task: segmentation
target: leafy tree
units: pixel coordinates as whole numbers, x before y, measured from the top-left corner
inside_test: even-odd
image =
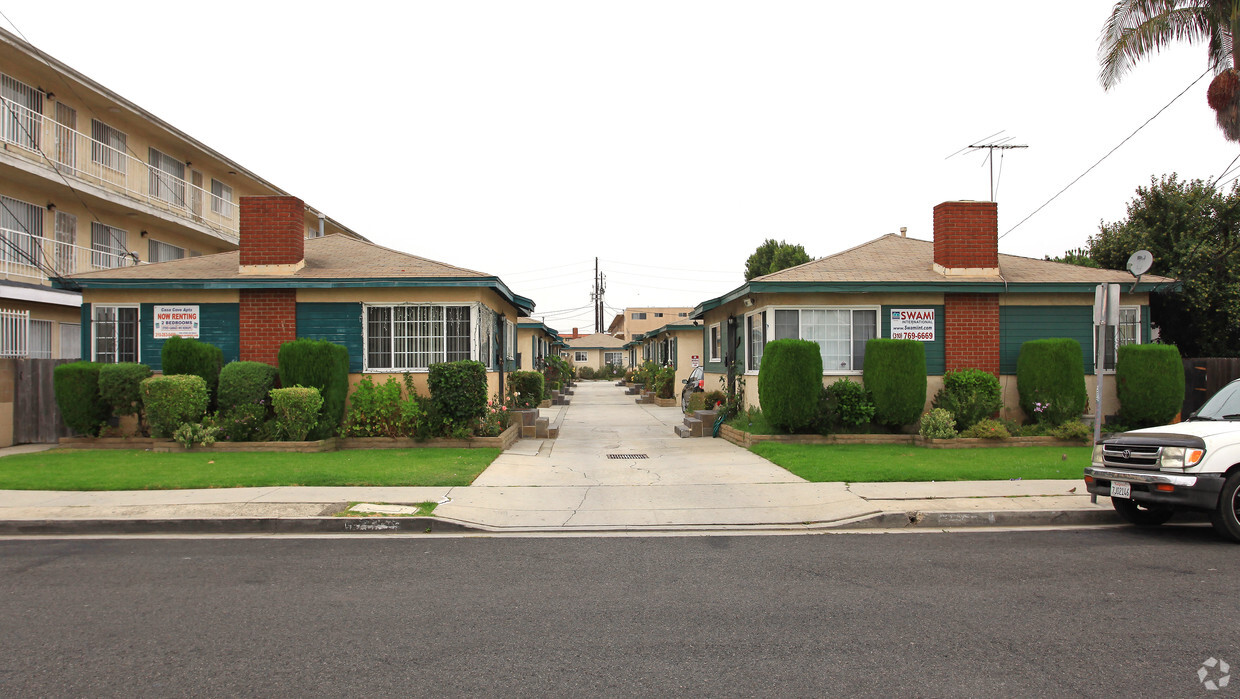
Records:
[[[1113,87],[1136,62],[1160,51],[1174,42],[1207,43],[1209,64],[1217,74],[1207,91],[1209,106],[1216,111],[1217,122],[1228,140],[1240,142],[1240,76],[1236,71],[1240,49],[1232,40],[1240,30],[1240,0],[1118,0],[1104,27],[1100,47],[1101,68],[1099,78],[1105,89]]]
[[[1240,356],[1240,224],[1240,183],[1223,193],[1200,179],[1184,182],[1174,174],[1151,180],[1149,187],[1138,187],[1136,197],[1128,204],[1126,220],[1101,224],[1099,234],[1088,239],[1088,257],[1104,269],[1123,269],[1129,256],[1138,249],[1148,249],[1155,259],[1150,273],[1180,279],[1181,289],[1162,288],[1150,296],[1151,320],[1158,327],[1163,342],[1176,345],[1185,357],[1220,356]]]
[[[772,239],[766,239],[747,260],[745,272],[745,281],[811,261],[810,257],[801,245],[794,245]]]

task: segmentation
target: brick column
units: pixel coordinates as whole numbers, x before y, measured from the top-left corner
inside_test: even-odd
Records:
[[[943,202],[933,209],[934,240],[934,262],[945,270],[968,270],[971,275],[983,270],[996,270],[998,266],[998,238],[997,205],[993,202]]]
[[[969,368],[984,370],[998,376],[1000,368],[999,302],[997,294],[946,294],[944,301],[945,351],[946,369],[954,371]]]
[[[276,365],[278,350],[282,343],[296,339],[296,289],[241,289],[240,294],[239,325],[240,339],[240,358],[244,361],[255,361]]]
[[[240,199],[240,263],[243,267],[279,265],[295,265],[303,261],[304,255],[305,227],[304,223],[305,205],[300,199],[290,196],[247,196]]]

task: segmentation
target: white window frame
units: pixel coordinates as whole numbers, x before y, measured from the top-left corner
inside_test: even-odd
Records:
[[[1114,344],[1109,359],[1104,355],[1104,374],[1113,374],[1117,363],[1119,347],[1131,344],[1143,344],[1144,340],[1142,336],[1143,327],[1141,305],[1121,305],[1119,309],[1121,320],[1120,324],[1115,327]],[[1121,342],[1121,328],[1132,327],[1133,337],[1127,341]],[[1134,315],[1134,320],[1130,322],[1124,322],[1123,317],[1127,311]],[[1094,335],[1096,344],[1097,333],[1095,331]],[[1104,344],[1104,354],[1106,349]]]
[[[584,363],[589,361],[589,355],[587,351],[575,350],[574,353],[574,363]]]
[[[631,320],[646,320],[647,316],[646,312],[631,312]]]
[[[29,319],[27,342],[27,356],[32,359],[53,359],[53,321],[49,319],[33,319]],[[42,347],[38,347],[39,341],[46,342]]]
[[[73,323],[59,322],[59,358],[81,360],[81,327],[80,323]]]
[[[619,367],[624,367],[623,351],[604,351],[604,363]]]
[[[447,308],[467,307],[470,312],[469,324],[470,328],[468,359],[479,361],[480,345],[480,324],[482,304],[475,302],[453,303],[364,303],[362,310],[362,342],[363,372],[368,373],[428,373],[430,364],[447,361]],[[441,321],[444,325],[443,335],[444,343],[442,348],[437,352],[433,349],[428,352],[433,355],[425,367],[404,367],[396,366],[395,315],[388,321],[390,330],[388,350],[393,367],[372,367],[371,363],[369,314],[372,309],[386,308],[390,309],[416,307],[426,308],[437,307],[444,309]]]
[[[745,315],[746,374],[755,376],[758,372],[757,367],[751,368],[752,357],[750,336],[749,319],[765,313],[765,321],[763,347],[776,339],[775,330],[776,311],[849,311],[849,359],[852,364],[852,348],[855,341],[853,334],[856,325],[851,312],[862,311],[872,311],[875,315],[875,339],[882,338],[881,307],[877,305],[781,305],[777,306],[766,306]],[[827,368],[824,363],[823,376],[861,376],[864,370],[851,368],[846,370]],[[801,327],[800,318],[798,313],[798,338],[800,337]]]
[[[516,355],[517,335],[517,325],[510,320],[504,319],[504,330],[505,334],[504,341],[504,354],[506,360],[515,360]]]
[[[722,345],[722,330],[721,323],[717,323],[709,326],[708,331],[708,351],[709,361],[714,362],[722,361],[721,353]]]
[[[94,304],[91,309],[91,362],[117,363],[123,361],[141,362],[141,310],[139,304]],[[132,359],[120,356],[120,340],[119,331],[121,324],[118,319],[115,323],[117,334],[112,338],[117,345],[112,353],[114,357],[110,360],[99,358],[98,340],[99,314],[102,309],[131,309],[135,310],[134,333],[134,350]]]

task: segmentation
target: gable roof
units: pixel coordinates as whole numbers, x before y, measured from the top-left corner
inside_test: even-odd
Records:
[[[729,293],[698,305],[690,317],[699,318],[706,311],[752,293],[771,292],[829,292],[846,293],[884,291],[986,293],[1008,292],[1027,293],[1065,292],[1072,293],[1091,293],[1098,283],[1132,284],[1137,280],[1126,271],[1107,270],[999,253],[999,274],[974,276],[945,275],[934,269],[934,242],[888,234],[841,252],[753,279]],[[1151,291],[1160,286],[1177,283],[1175,279],[1154,275],[1144,275],[1134,291]]]
[[[304,241],[304,267],[290,275],[242,274],[240,267],[240,251],[236,250],[158,263],[102,270],[73,275],[55,285],[62,287],[129,289],[147,288],[211,289],[272,288],[329,288],[459,286],[490,287],[525,313],[531,312],[535,306],[530,299],[514,294],[498,277],[401,252],[339,234]]]
[[[608,334],[600,333],[593,334],[567,340],[566,344],[569,348],[576,349],[619,349],[625,347],[625,341]]]

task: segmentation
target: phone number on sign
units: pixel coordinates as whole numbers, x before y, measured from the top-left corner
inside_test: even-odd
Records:
[[[934,341],[934,332],[906,332],[904,333],[892,333],[892,339],[904,339],[911,340]]]

